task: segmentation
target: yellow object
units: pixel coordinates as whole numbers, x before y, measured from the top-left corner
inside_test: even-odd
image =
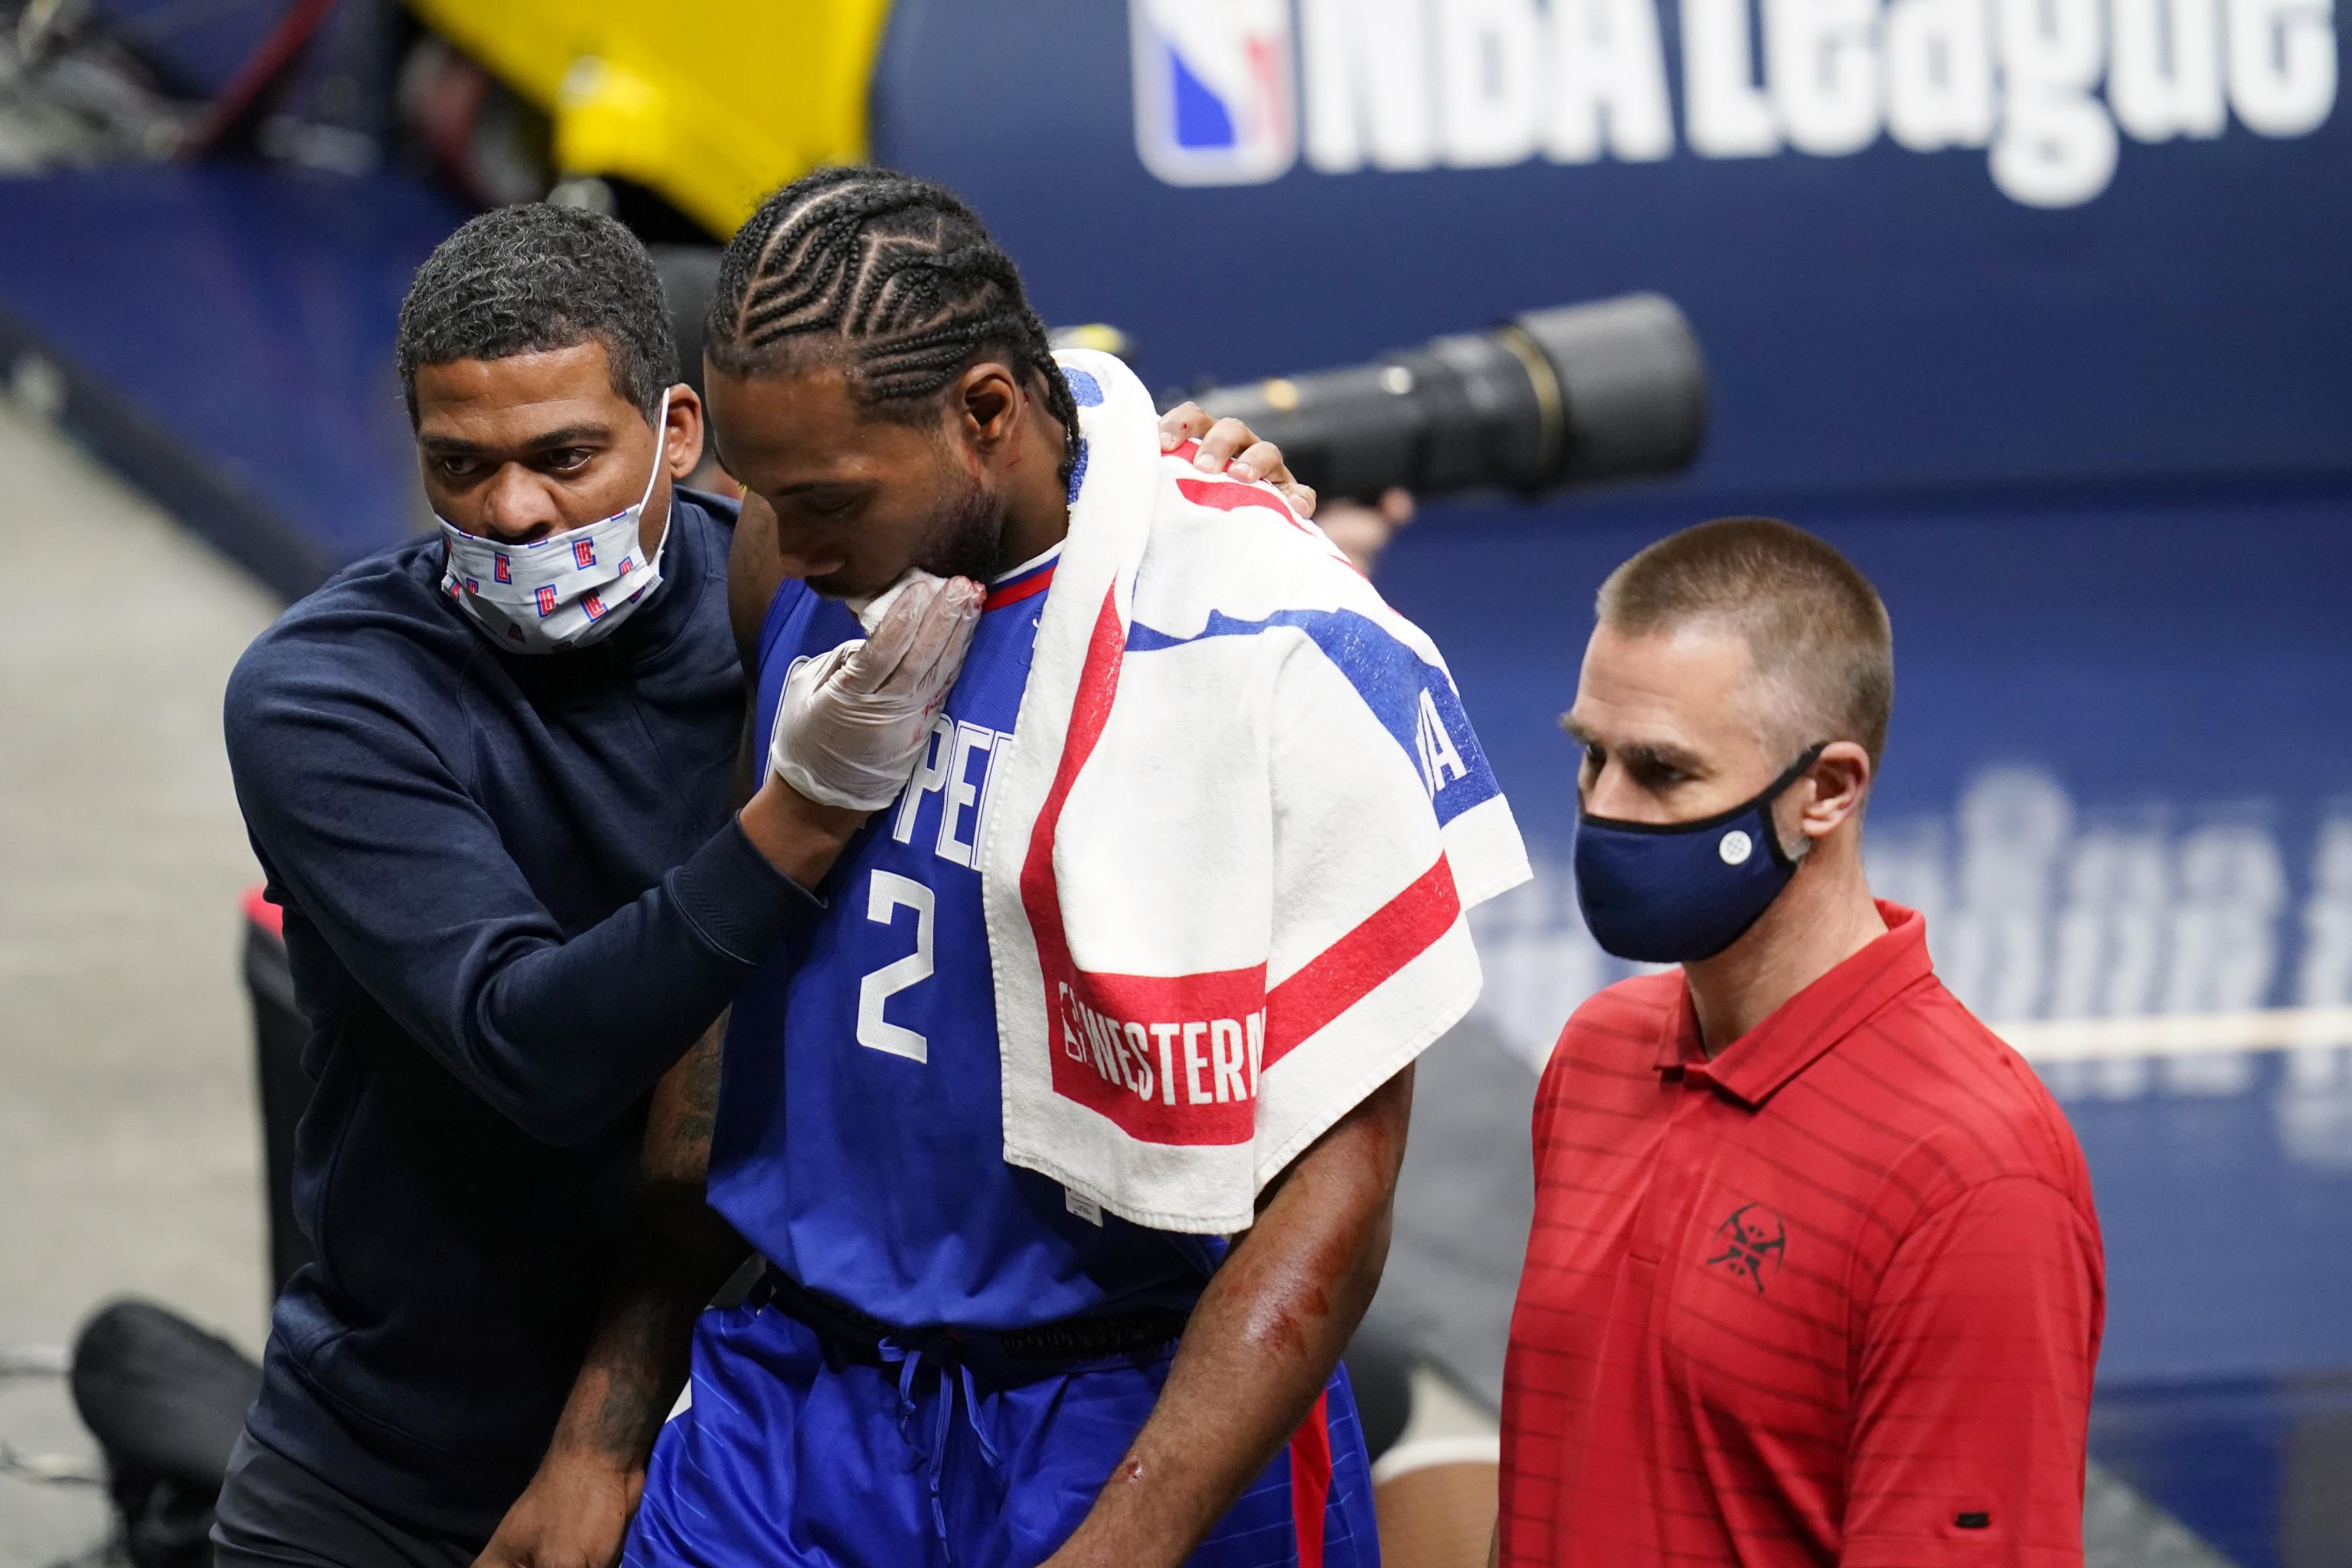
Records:
[[[1054,329],[1049,331],[1049,345],[1055,350],[1066,348],[1089,350],[1108,353],[1123,360],[1131,361],[1135,353],[1134,344],[1126,333],[1116,326],[1104,323],[1084,323],[1072,326]]]
[[[619,176],[652,188],[721,237],[730,235],[769,191],[820,164],[856,162],[866,156],[868,88],[890,0],[690,0],[679,5],[639,0],[409,0],[412,7],[431,27],[551,114],[557,167],[562,176]]]

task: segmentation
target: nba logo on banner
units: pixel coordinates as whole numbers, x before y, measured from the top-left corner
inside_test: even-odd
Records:
[[[593,540],[581,539],[573,542],[572,545],[576,569],[585,570],[596,564]]]
[[[1129,0],[1138,147],[1142,162],[1154,175],[1171,184],[1192,185],[1261,183],[1278,177],[1295,163],[1297,142],[1291,15],[1287,0]]]
[[[539,616],[543,618],[552,613],[557,606],[557,594],[553,586],[543,584],[536,589],[535,599]]]
[[[512,582],[509,558],[505,552],[495,552],[494,557],[494,579],[500,583],[509,583]]]

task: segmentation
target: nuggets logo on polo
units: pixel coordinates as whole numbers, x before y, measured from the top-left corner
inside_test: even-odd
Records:
[[[505,552],[499,552],[494,555],[494,580],[499,583],[509,583],[512,581],[510,558]]]
[[[1768,1278],[1779,1271],[1785,1250],[1786,1229],[1780,1215],[1760,1204],[1749,1203],[1734,1211],[1717,1227],[1716,1234],[1721,1247],[1705,1260],[1710,1268],[1722,1268],[1751,1285],[1759,1295],[1765,1292]]]
[[[582,570],[592,569],[597,563],[593,539],[583,538],[572,542],[572,551],[575,567]]]
[[[1287,0],[1130,0],[1130,39],[1135,79],[1136,132],[1139,156],[1154,175],[1173,184],[1223,184],[1268,182],[1288,170],[1297,158],[1297,118],[1292,81],[1292,22]]]

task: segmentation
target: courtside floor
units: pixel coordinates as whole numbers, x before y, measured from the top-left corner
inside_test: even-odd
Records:
[[[27,1459],[56,1456],[86,1467],[96,1458],[53,1373],[8,1371],[23,1350],[63,1346],[96,1304],[122,1293],[161,1300],[257,1352],[267,1327],[260,1163],[251,1074],[251,1024],[237,965],[243,931],[236,900],[255,875],[219,742],[219,696],[233,659],[277,611],[274,600],[162,511],[5,398],[0,398],[0,534],[9,565],[0,575],[0,1445]],[[33,1482],[0,1468],[0,1568],[36,1568],[85,1550],[103,1535],[107,1511],[92,1486]]]

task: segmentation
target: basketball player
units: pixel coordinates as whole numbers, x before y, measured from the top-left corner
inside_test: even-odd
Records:
[[[712,1205],[768,1261],[749,1300],[693,1329],[694,1401],[641,1467],[681,1379],[693,1314],[737,1258],[714,1221],[699,1256],[677,1221],[615,1300],[545,1466],[485,1561],[515,1564],[599,1560],[565,1522],[624,1512],[643,1484],[629,1564],[1259,1565],[1377,1563],[1367,1459],[1338,1355],[1378,1283],[1410,1104],[1410,1068],[1374,1085],[1262,1194],[1255,1222],[1235,1242],[1150,1230],[1070,1200],[1059,1184],[1006,1163],[994,994],[973,844],[978,748],[1012,743],[1039,614],[1080,483],[1076,408],[1010,262],[952,195],[910,177],[855,168],[812,175],[772,196],[730,245],[709,327],[709,388],[722,461],[774,515],[740,613],[755,617],[761,722],[794,665],[857,635],[842,598],[876,595],[913,564],[990,584],[978,633],[948,708],[959,745],[872,824],[838,865],[832,910],[795,968],[772,965],[737,1000],[713,1153],[710,1085],[680,1092],[648,1136],[651,1173],[687,1193],[708,1156]],[[918,1054],[875,1026],[921,1035]]]

